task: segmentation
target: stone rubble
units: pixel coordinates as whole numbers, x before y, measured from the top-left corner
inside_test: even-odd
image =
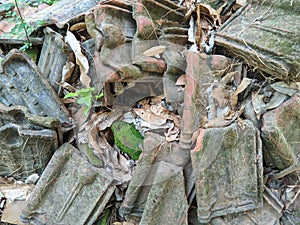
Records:
[[[41,18],[45,21],[44,25],[31,34],[34,40],[43,38],[43,42],[33,42],[42,49],[36,63],[25,54],[17,50],[10,50],[9,39],[0,39],[0,46],[6,55],[1,62],[0,83],[0,177],[0,203],[7,201],[1,192],[8,175],[22,181],[35,172],[41,176],[21,210],[20,219],[24,224],[115,224],[131,225],[190,224],[194,225],[205,224],[221,225],[230,224],[287,224],[300,222],[299,209],[300,151],[299,62],[299,43],[290,44],[298,34],[299,16],[295,14],[300,4],[280,1],[249,2],[243,1],[205,1],[199,5],[192,1],[150,0],[122,1],[77,1],[63,0],[26,18],[27,23],[36,25]],[[95,87],[94,94],[104,93],[102,100],[94,99],[85,92],[83,96],[76,95],[76,91]],[[282,14],[291,9],[293,22],[282,29],[276,26],[290,19]],[[91,101],[87,114],[83,113],[82,100]],[[273,45],[270,36],[275,33],[279,38],[278,45]],[[21,39],[11,39],[11,46],[22,43]],[[73,98],[62,99],[69,93],[75,94]],[[76,52],[75,48],[80,42],[81,52]],[[70,43],[70,33],[76,40]],[[82,62],[88,62],[87,68]]]

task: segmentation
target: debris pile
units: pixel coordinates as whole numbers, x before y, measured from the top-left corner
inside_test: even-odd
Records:
[[[82,1],[62,0],[50,6],[45,5],[36,7],[26,5],[25,9],[7,2],[0,4],[7,4],[1,15],[0,27],[5,25],[9,12],[17,9],[20,17],[27,7],[38,12],[26,16],[21,22],[26,24],[23,37],[12,32],[10,37],[0,37],[2,55],[0,77],[0,208],[3,221],[13,224],[111,224],[115,225],[208,224],[296,224],[300,222],[299,178],[300,166],[300,86],[299,71],[300,44],[298,38],[298,16],[299,3],[287,1],[205,1],[198,3],[190,0]],[[288,21],[283,13],[287,13],[296,23],[277,28]],[[27,53],[13,48],[21,46]],[[13,30],[20,25],[16,21]]]

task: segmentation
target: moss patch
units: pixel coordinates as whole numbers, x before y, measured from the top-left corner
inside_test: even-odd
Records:
[[[142,143],[144,138],[143,137],[138,131],[135,127],[134,125],[124,122],[114,122],[111,127],[112,130],[114,134],[114,138],[115,144],[119,147],[121,151],[128,154],[132,159],[137,160],[139,157],[141,153],[141,147],[140,147]]]

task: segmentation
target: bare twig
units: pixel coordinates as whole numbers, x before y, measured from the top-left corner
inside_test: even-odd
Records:
[[[293,165],[292,166],[287,168],[280,172],[275,174],[272,174],[268,177],[272,180],[274,179],[278,179],[283,178],[283,177],[292,173],[299,172],[300,170],[300,164],[297,163]]]

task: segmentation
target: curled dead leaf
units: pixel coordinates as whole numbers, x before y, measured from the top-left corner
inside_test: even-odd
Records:
[[[233,92],[231,97],[230,102],[231,107],[233,107],[233,108],[237,106],[238,100],[238,94],[242,92],[251,84],[252,80],[252,79],[247,78],[243,78],[243,79],[240,84],[236,90],[236,91]]]
[[[223,76],[220,82],[221,83],[225,85],[233,81],[235,76],[239,73],[238,71],[235,71],[227,73],[224,77]]]
[[[173,125],[173,126],[169,128],[167,132],[165,133],[166,141],[170,142],[179,140],[179,135],[180,129],[177,127]]]
[[[231,111],[225,116],[221,116],[213,119],[207,122],[204,126],[204,128],[224,127],[225,127],[231,124],[232,123],[244,112],[245,106],[242,106],[238,111],[234,112],[235,111]]]
[[[180,128],[181,124],[181,118],[177,115],[176,115],[159,104],[157,105],[151,105],[150,108],[151,112],[158,116],[159,116],[166,119],[172,120],[175,124],[176,126]]]
[[[155,56],[160,54],[164,52],[166,50],[166,46],[160,45],[159,46],[155,46],[143,52],[143,55],[151,57],[151,56]]]
[[[74,24],[70,27],[70,31],[75,31],[82,30],[86,29],[86,23],[84,22],[80,22],[75,24]]]
[[[223,108],[226,107],[229,101],[231,93],[227,90],[226,90],[225,86],[221,86],[221,85],[213,89],[211,93],[214,98],[219,106]]]
[[[214,25],[221,25],[221,23],[220,12],[211,7],[210,5],[206,4],[200,4],[200,8],[201,14],[202,14],[208,17],[213,20]]]
[[[67,61],[63,68],[62,75],[62,82],[68,81],[67,82],[71,79],[71,77],[72,75],[75,68],[75,67],[74,63],[73,63],[69,61]]]
[[[180,86],[185,86],[186,74],[184,74],[180,76],[179,77],[176,82],[175,85]]]
[[[65,37],[65,40],[70,46],[75,55],[76,59],[76,62],[79,66],[81,74],[80,75],[80,80],[82,84],[86,87],[89,87],[90,85],[91,79],[88,75],[89,65],[87,58],[84,55],[81,50],[81,47],[79,42],[74,35],[74,34],[69,31],[67,31],[67,33]]]
[[[148,122],[149,123],[156,125],[161,125],[165,124],[167,119],[162,117],[155,114],[150,110],[149,109],[145,109],[141,108],[143,109],[133,109],[134,112],[140,117],[144,120]]]

